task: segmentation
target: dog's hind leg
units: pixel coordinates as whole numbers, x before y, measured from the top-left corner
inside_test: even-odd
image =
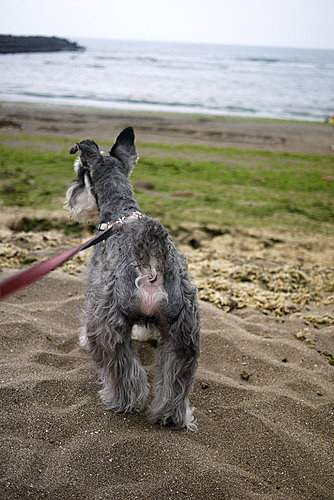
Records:
[[[148,415],[150,421],[155,422],[175,430],[186,427],[190,430],[197,430],[193,415],[193,409],[189,405],[189,395],[191,391],[200,353],[199,324],[198,308],[194,292],[192,298],[187,297],[177,317],[171,322],[167,339],[162,334],[162,342],[159,349],[158,364],[156,368],[154,385],[155,393]]]
[[[83,326],[79,328],[79,344],[81,348],[85,350],[87,346],[87,340],[86,326]]]
[[[110,409],[116,412],[129,412],[135,410],[139,410],[145,405],[149,390],[146,373],[133,350],[130,337],[131,328],[121,331],[119,326],[117,330],[109,325],[108,332],[104,331],[96,335],[87,324],[87,341],[85,347],[92,359],[101,381],[103,387],[99,392],[101,400],[106,409]]]

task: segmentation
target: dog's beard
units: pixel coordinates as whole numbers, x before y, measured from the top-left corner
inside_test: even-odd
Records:
[[[69,187],[66,193],[66,199],[64,207],[65,209],[69,210],[70,214],[79,222],[87,223],[96,221],[98,217],[98,209],[95,197],[92,193],[90,183],[87,175],[84,173],[84,181],[83,185],[80,185],[79,182]]]

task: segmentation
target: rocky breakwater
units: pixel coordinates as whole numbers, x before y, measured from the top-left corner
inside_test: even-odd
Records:
[[[4,54],[9,53],[47,52],[74,51],[81,51],[86,49],[80,46],[75,42],[72,42],[66,39],[56,37],[38,36],[22,36],[0,35],[0,53]]]

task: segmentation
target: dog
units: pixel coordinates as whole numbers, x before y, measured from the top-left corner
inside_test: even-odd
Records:
[[[140,212],[129,181],[129,177],[138,159],[133,128],[128,126],[118,136],[108,155],[104,154],[93,140],[86,140],[75,144],[70,153],[79,153],[74,165],[77,177],[66,193],[67,208],[79,221],[98,220],[100,231],[115,225],[115,230],[111,237],[95,246],[88,268],[87,288],[85,298],[83,326],[80,335],[80,344],[87,352],[99,376],[102,386],[99,395],[104,407],[118,413],[144,410],[149,393],[149,387],[146,373],[132,345],[131,333],[134,329],[137,338],[147,339],[147,329],[153,330],[159,337],[157,361],[154,373],[154,396],[147,413],[150,421],[173,430],[185,428],[195,431],[197,427],[189,401],[200,352],[200,323],[196,288],[191,284],[184,256],[177,251],[170,235],[161,223]]]

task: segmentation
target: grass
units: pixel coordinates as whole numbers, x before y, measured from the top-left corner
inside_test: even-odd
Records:
[[[334,167],[332,156],[259,152],[198,146],[174,146],[159,144],[138,144],[137,148],[141,158],[131,177],[132,183],[141,178],[149,181],[155,185],[154,195],[137,190],[135,194],[142,211],[149,213],[170,227],[183,223],[193,223],[237,226],[282,226],[298,228],[308,232],[317,232],[325,234],[334,234]],[[3,204],[11,206],[17,205],[38,208],[61,209],[65,192],[73,177],[72,161],[67,150],[59,151],[46,150],[39,145],[43,143],[56,144],[68,148],[75,140],[39,137],[34,145],[21,147],[0,146],[0,188]],[[192,197],[174,195],[180,191],[193,193]],[[24,143],[24,136],[20,140]]]

